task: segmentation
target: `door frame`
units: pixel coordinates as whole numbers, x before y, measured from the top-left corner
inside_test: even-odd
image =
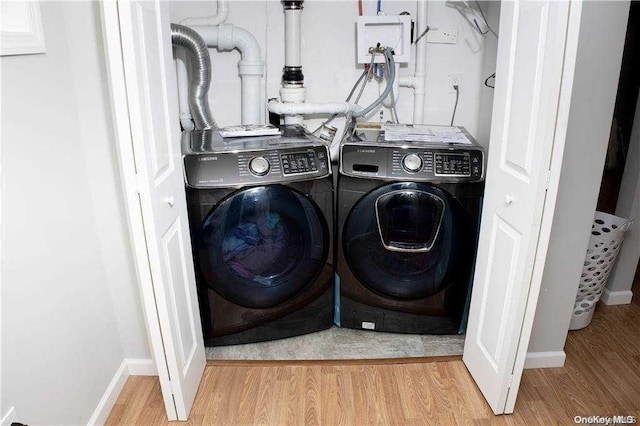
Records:
[[[162,388],[171,386],[160,324],[157,311],[159,302],[154,293],[143,222],[143,215],[138,194],[138,186],[124,71],[124,62],[120,34],[120,26],[116,2],[101,2],[100,7],[105,47],[105,60],[110,84],[109,86],[113,118],[114,134],[123,186],[129,231],[134,254],[134,260],[151,350]],[[577,51],[582,1],[574,1],[571,6],[562,79],[562,87],[559,101],[552,155],[549,167],[547,200],[544,205],[541,224],[538,233],[538,245],[534,263],[532,282],[538,284],[532,286],[530,281],[524,319],[518,340],[518,348],[514,364],[514,371],[523,368],[540,290],[540,283],[546,258],[551,227],[553,220],[564,151],[571,98],[573,77],[573,68]],[[512,412],[514,407],[521,375],[517,374],[511,386],[511,390],[508,395],[505,412]],[[177,418],[175,403],[165,395],[169,393],[163,392],[165,406],[169,420]]]

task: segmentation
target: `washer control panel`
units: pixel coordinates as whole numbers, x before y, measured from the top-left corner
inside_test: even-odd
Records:
[[[434,172],[435,176],[466,177],[471,177],[471,155],[467,152],[462,153],[435,153],[434,158],[435,168]]]
[[[184,156],[185,176],[188,186],[198,188],[210,188],[252,184],[264,184],[315,179],[331,175],[331,167],[328,148],[322,145],[280,148],[269,150],[229,152]]]
[[[304,173],[316,172],[318,169],[318,163],[315,151],[306,151],[304,152],[280,154],[280,157],[283,169],[284,175],[292,175]],[[324,153],[318,153],[322,160],[326,160]]]
[[[484,180],[484,150],[479,146],[461,147],[457,146],[449,148],[382,145],[366,145],[354,143],[355,144],[344,144],[341,149],[341,173],[349,176],[398,180],[407,179],[418,181],[447,182],[475,182]]]

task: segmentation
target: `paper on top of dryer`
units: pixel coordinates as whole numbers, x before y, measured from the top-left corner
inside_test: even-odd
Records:
[[[472,145],[472,142],[459,127],[447,126],[425,125],[397,124],[388,123],[384,125],[385,141],[399,141],[422,142],[450,144],[451,143]]]
[[[259,136],[280,135],[280,130],[276,127],[270,124],[255,124],[253,125],[242,125],[230,126],[219,129],[218,130],[221,136],[225,138],[244,137]]]

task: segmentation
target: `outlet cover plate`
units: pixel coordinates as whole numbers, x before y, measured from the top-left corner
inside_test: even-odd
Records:
[[[436,27],[430,29],[426,36],[427,43],[442,44],[457,44],[458,32],[458,28],[434,28]]]
[[[457,85],[459,90],[461,89],[462,85],[462,75],[459,73],[452,73],[448,74],[448,80],[449,94],[456,94],[456,90],[452,86]]]

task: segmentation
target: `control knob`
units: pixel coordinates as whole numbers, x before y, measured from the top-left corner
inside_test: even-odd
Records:
[[[270,168],[270,164],[268,160],[262,156],[258,156],[251,159],[249,163],[249,169],[251,173],[257,176],[264,176],[269,172]]]
[[[402,164],[404,169],[408,172],[415,173],[421,170],[423,162],[419,155],[415,154],[408,154],[403,157]]]

